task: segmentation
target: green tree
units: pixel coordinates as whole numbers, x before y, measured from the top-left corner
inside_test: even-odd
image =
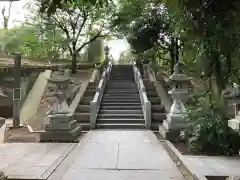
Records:
[[[128,50],[121,52],[120,56],[119,57],[119,61],[118,59],[119,64],[128,64],[132,61],[134,56],[133,55],[130,48],[129,50],[128,48]]]
[[[97,38],[96,40],[88,44],[87,52],[88,54],[88,62],[102,62],[104,59],[104,42],[103,38]]]
[[[142,53],[142,55],[146,54],[145,51],[149,51],[147,52],[148,56],[152,51],[152,56],[155,56],[155,51],[161,52],[163,55],[159,56],[160,59],[163,58],[163,61],[169,61],[166,65],[170,66],[171,74],[173,71],[173,67],[176,61],[178,61],[179,54],[178,49],[179,49],[179,45],[176,32],[171,28],[171,20],[168,15],[163,4],[159,4],[159,1],[154,0],[150,1],[146,1],[140,0],[141,1],[132,0],[128,1],[122,0],[120,2],[120,7],[113,22],[115,26],[116,31],[122,35],[126,36],[131,46],[135,51],[137,53]],[[151,60],[156,62],[156,57]],[[153,51],[150,49],[154,49]]]
[[[79,4],[75,3],[70,5],[67,4],[62,10],[58,10],[52,15],[50,17],[45,14],[41,14],[43,20],[43,24],[49,24],[56,25],[57,28],[61,30],[64,34],[68,43],[67,47],[70,54],[72,58],[72,73],[76,73],[77,56],[82,49],[90,43],[94,41],[98,38],[107,36],[109,33],[109,26],[108,19],[110,19],[113,8],[112,6],[108,6],[108,8],[96,8],[92,4],[86,3],[88,4]]]

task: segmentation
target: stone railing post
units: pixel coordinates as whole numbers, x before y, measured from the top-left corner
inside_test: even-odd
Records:
[[[186,121],[182,118],[185,112],[185,107],[182,101],[189,97],[189,93],[188,89],[184,84],[188,83],[189,79],[187,75],[181,72],[181,68],[179,63],[178,62],[175,66],[174,70],[175,70],[173,74],[171,75],[170,79],[172,82],[173,88],[169,92],[173,99],[173,103],[170,109],[170,111],[168,115],[167,114],[167,119],[163,121],[163,125],[159,127],[159,131],[162,136],[166,139],[173,141],[177,140],[180,136],[180,132],[186,129],[188,125]]]
[[[90,102],[90,127],[91,129],[95,129],[96,125],[96,120],[97,116],[96,118],[97,114],[96,116],[97,108],[97,104],[96,99],[97,97],[95,95],[96,98],[94,98],[94,100]]]
[[[135,81],[137,84],[138,88],[141,101],[144,117],[145,121],[145,125],[147,129],[151,129],[151,102],[148,100],[147,95],[145,89],[145,87],[142,80],[142,77],[139,71],[133,62],[133,68]]]

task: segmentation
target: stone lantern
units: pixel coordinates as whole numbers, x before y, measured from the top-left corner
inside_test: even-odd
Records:
[[[49,83],[51,83],[55,86],[55,90],[53,94],[57,97],[57,101],[54,105],[51,111],[47,113],[45,128],[45,132],[40,133],[40,141],[58,141],[71,142],[76,140],[80,134],[81,132],[81,128],[82,127],[78,126],[77,122],[74,118],[73,112],[70,110],[66,101],[66,94],[70,83],[70,79],[65,76],[59,76],[61,75],[49,78]]]
[[[175,140],[180,136],[180,132],[184,130],[187,126],[187,123],[183,118],[185,107],[183,103],[189,96],[189,92],[187,84],[188,84],[189,80],[188,76],[182,72],[180,63],[177,63],[174,68],[174,73],[171,75],[170,80],[172,84],[173,87],[168,93],[172,96],[173,102],[172,106],[171,106],[169,114],[167,115],[167,119],[163,121],[163,125],[159,127],[159,131],[162,136],[166,139],[174,141]]]

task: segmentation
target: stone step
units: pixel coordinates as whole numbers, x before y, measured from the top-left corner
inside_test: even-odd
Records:
[[[162,121],[166,119],[166,114],[164,113],[153,113],[151,114],[152,120],[153,123],[155,121],[160,122],[164,122]]]
[[[94,96],[96,92],[96,90],[87,90],[84,92],[84,96]]]
[[[165,113],[165,107],[161,105],[151,105],[151,111],[154,112],[158,112]]]
[[[83,97],[80,102],[81,105],[89,105],[92,100],[93,100],[94,96],[90,97],[92,96],[87,96],[89,97]]]
[[[103,113],[105,114],[98,114],[98,118],[101,119],[101,118],[108,119],[122,119],[120,118],[127,119],[135,119],[140,118],[138,119],[143,119],[144,117],[142,113],[140,114],[107,114]]]
[[[104,96],[102,100],[114,101],[118,101],[117,102],[124,100],[123,101],[125,100],[132,101],[130,100],[134,101],[138,100],[139,101],[140,100],[140,96],[135,96],[135,97],[130,95],[128,96],[121,96],[123,97],[119,96],[121,97],[118,96],[114,97]]]
[[[77,112],[85,112],[89,113],[90,111],[90,105],[78,105],[76,111]]]
[[[79,123],[78,121],[78,123],[82,128],[83,131],[89,131],[90,129],[90,122],[86,123],[88,122],[83,122],[85,123],[81,122]]]
[[[131,86],[117,85],[119,86],[115,85],[107,85],[107,89],[138,89],[138,87],[136,86]]]
[[[112,94],[104,94],[103,98],[111,98],[116,99],[114,98],[119,99],[117,98],[122,99],[131,97],[134,98],[140,98],[139,94],[133,94],[129,95],[123,94],[116,95]]]
[[[103,97],[102,102],[133,102],[133,103],[137,102],[141,103],[141,102],[140,98],[132,99],[131,98],[125,99],[114,99],[104,98]]]
[[[146,91],[156,91],[156,87],[154,86],[145,86]]]
[[[129,94],[127,93],[132,94],[130,93],[134,94],[139,92],[138,91],[137,89],[135,90],[120,90],[122,89],[117,90],[113,90],[107,89],[105,93],[108,94]]]
[[[127,81],[119,82],[120,81],[116,82],[109,82],[109,80],[107,84],[113,86],[122,86],[120,85],[125,86],[131,86],[129,87],[133,86],[137,87],[137,84],[134,82],[125,82]]]
[[[128,118],[124,119],[121,119],[117,118],[113,119],[99,118],[97,120],[98,125],[99,124],[129,124],[127,123],[132,124],[144,124],[145,122],[145,120],[143,119],[126,119]]]
[[[97,128],[102,129],[145,129],[145,124],[134,124],[136,123],[131,124],[129,123],[123,124],[119,123],[121,124],[115,124],[117,123],[112,124],[102,123],[104,124],[97,123],[96,126]]]
[[[158,97],[148,97],[148,99],[151,103],[152,104],[161,104],[161,99]]]
[[[150,96],[148,97],[153,96],[158,97],[158,95],[156,91],[146,91],[147,96]]]
[[[114,110],[100,110],[99,113],[102,114],[135,114],[133,113],[138,114],[142,114],[143,113],[142,110],[125,110],[127,109],[123,110],[119,110],[118,109]]]
[[[119,81],[109,80],[108,83],[111,84],[127,84],[125,85],[132,84],[136,84],[135,80],[134,82],[130,81]]]
[[[132,90],[138,90],[138,88],[136,87],[131,87],[121,86],[117,87],[113,86],[115,87],[111,86],[107,86],[106,89],[109,90],[129,90],[127,89]]]
[[[90,113],[83,113],[75,112],[74,116],[75,120],[76,120],[80,123],[81,122],[90,122]]]
[[[142,107],[141,103],[139,102],[131,103],[133,102],[123,102],[125,103],[121,102],[103,102],[102,101],[101,106],[138,106]]]
[[[120,110],[118,109],[127,110],[142,110],[142,106],[140,105],[136,106],[132,105],[128,105],[114,106],[109,106],[103,105],[105,106],[101,106],[100,109],[101,110]]]

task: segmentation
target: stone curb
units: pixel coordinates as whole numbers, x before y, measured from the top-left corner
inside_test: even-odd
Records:
[[[183,170],[190,174],[192,180],[208,180],[204,175],[198,172],[194,171],[193,170],[191,167],[192,166],[186,159],[174,146],[171,142],[166,140],[163,140],[159,142],[164,142],[164,146],[167,151],[170,155],[173,161],[177,166],[179,169],[182,168],[183,168]]]

